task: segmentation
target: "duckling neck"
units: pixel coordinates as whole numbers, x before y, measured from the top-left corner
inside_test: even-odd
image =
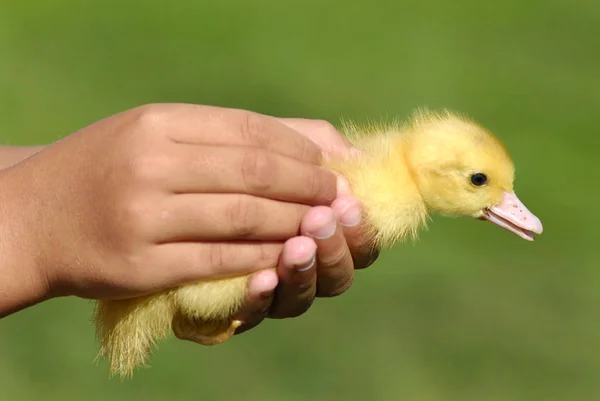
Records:
[[[364,152],[364,156],[359,156],[351,159],[332,161],[329,166],[338,171],[346,177],[350,183],[353,194],[362,202],[367,220],[367,228],[376,240],[379,247],[387,248],[410,237],[416,237],[418,229],[425,225],[428,213],[427,208],[420,194],[405,155],[404,144],[400,138],[393,138],[388,135],[383,135],[358,139],[354,145]]]

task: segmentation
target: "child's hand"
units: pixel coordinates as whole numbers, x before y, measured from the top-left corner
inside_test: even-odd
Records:
[[[336,197],[336,175],[319,166],[321,151],[317,145],[276,119],[244,111],[203,106],[170,104],[144,106],[121,113],[91,125],[48,147],[26,160],[0,172],[3,225],[1,229],[4,273],[0,291],[0,315],[53,296],[72,295],[96,299],[133,297],[192,281],[246,273],[277,265],[286,240],[296,236],[302,218],[312,205],[329,205]]]

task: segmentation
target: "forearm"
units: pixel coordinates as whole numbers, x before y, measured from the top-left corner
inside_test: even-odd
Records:
[[[46,146],[41,145],[39,146],[0,146],[0,170],[10,167],[14,165],[36,153],[40,151]]]
[[[28,206],[30,202],[25,186],[23,177],[18,177],[18,172],[5,169],[4,171],[0,170],[0,214],[0,243],[0,318],[38,303],[49,298],[49,289],[47,277],[41,266],[31,234],[36,229],[33,225],[36,218]]]

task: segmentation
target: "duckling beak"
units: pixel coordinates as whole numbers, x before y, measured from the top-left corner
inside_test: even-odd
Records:
[[[526,240],[530,241],[534,241],[535,235],[543,233],[543,227],[541,222],[534,214],[530,212],[514,193],[505,192],[501,203],[485,210],[481,219],[486,220],[517,235]]]

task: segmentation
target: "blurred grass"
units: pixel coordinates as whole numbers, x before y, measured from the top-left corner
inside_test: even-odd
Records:
[[[97,348],[90,320],[91,304],[77,299],[54,300],[0,321],[0,400],[163,400],[167,399],[256,400],[490,400],[600,400],[600,277],[598,244],[599,210],[598,127],[600,123],[600,3],[591,0],[478,2],[474,0],[406,2],[306,1],[144,1],[0,1],[0,134],[4,144],[48,143],[108,115],[148,102],[190,102],[245,108],[273,115],[324,118],[338,123],[340,116],[358,119],[403,115],[420,106],[455,108],[475,118],[505,140],[517,164],[517,193],[542,220],[546,231],[533,245],[483,223],[437,218],[417,244],[400,247],[383,255],[373,268],[359,273],[354,287],[341,298],[319,300],[307,315],[290,321],[270,321],[221,347],[204,348],[177,341],[165,342],[154,356],[151,369],[141,371],[134,381],[108,380],[106,363],[92,364]]]

